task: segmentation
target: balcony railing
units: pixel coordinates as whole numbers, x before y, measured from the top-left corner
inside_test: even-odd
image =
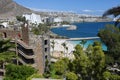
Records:
[[[22,59],[23,62],[27,64],[34,64],[34,59],[26,59],[24,56],[19,53],[18,55],[20,59]]]
[[[26,58],[29,59],[35,58],[35,55],[27,55],[23,52],[20,50],[17,51]]]

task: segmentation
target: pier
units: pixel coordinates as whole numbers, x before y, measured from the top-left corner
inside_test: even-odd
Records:
[[[83,38],[70,38],[66,40],[72,41],[85,40],[95,39],[99,39],[99,37],[87,37]]]

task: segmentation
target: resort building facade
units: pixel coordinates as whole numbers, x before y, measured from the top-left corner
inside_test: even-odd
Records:
[[[11,43],[15,44],[16,46],[16,48],[12,51],[15,51],[17,56],[18,56],[18,60],[17,58],[14,62],[15,64],[24,65],[29,65],[37,69],[40,74],[43,74],[45,69],[45,64],[46,60],[51,61],[49,60],[50,58],[50,53],[49,55],[50,51],[49,47],[50,45],[49,36],[45,35],[39,36],[34,35],[29,32],[28,25],[23,25],[21,29],[16,29],[12,28],[8,29],[9,28],[5,29],[7,28],[0,28],[0,34],[2,34],[2,38],[3,38],[7,39],[5,38],[11,39]],[[2,68],[1,67],[0,72],[3,72],[4,74],[4,69]]]
[[[25,20],[27,20],[31,23],[35,23],[40,24],[38,23],[43,23],[40,15],[33,13],[26,13],[22,15],[27,19]]]

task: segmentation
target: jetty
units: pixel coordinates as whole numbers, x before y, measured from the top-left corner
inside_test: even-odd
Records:
[[[70,25],[69,28],[68,26],[66,30],[76,30],[77,28],[78,27],[74,25]]]
[[[70,38],[66,40],[72,41],[85,40],[95,39],[99,39],[99,37],[87,37],[83,38]]]

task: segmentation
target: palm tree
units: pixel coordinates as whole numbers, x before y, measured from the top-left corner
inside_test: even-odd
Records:
[[[81,44],[84,49],[84,45],[85,45],[87,41],[85,40],[80,40],[82,41],[78,44]]]
[[[25,17],[21,16],[16,16],[17,21],[21,22],[26,23],[28,22]]]
[[[66,57],[68,53],[68,47],[66,45],[66,52],[67,50]]]
[[[9,40],[0,39],[0,66],[2,66],[4,70],[4,64],[5,66],[6,62],[11,62],[13,58],[15,58],[16,57],[15,52],[11,51],[10,52],[10,48],[13,48],[15,46],[9,42],[11,41]]]
[[[51,43],[52,45],[51,46],[53,50],[52,53],[52,57],[53,55],[53,54],[55,46],[55,42],[54,39]]]
[[[64,57],[65,55],[66,43],[65,42],[61,44],[64,48]]]
[[[114,7],[106,11],[103,15],[103,17],[110,15],[114,15],[114,17],[116,17],[120,15],[120,6],[116,6],[118,7]],[[120,17],[119,17],[116,22],[115,25],[116,27],[120,22]]]
[[[16,16],[17,21],[21,22],[21,27],[24,27],[22,26],[26,27],[28,24],[28,20],[23,16]]]

